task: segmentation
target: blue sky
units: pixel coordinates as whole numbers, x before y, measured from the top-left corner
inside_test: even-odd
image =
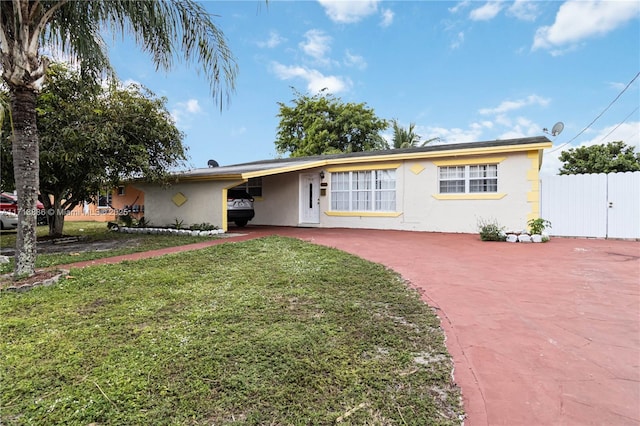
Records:
[[[168,106],[189,147],[190,167],[205,167],[209,158],[226,165],[278,157],[274,144],[278,123],[279,101],[290,105],[295,96],[291,88],[311,95],[324,88],[345,102],[366,103],[380,118],[397,119],[404,126],[414,123],[423,140],[439,136],[442,143],[468,142],[544,135],[543,128],[551,129],[558,120],[564,123],[564,131],[553,139],[555,148],[546,151],[542,174],[555,174],[559,166],[558,153],[571,147],[620,140],[640,148],[640,1],[459,1],[268,1],[209,1],[203,3],[227,38],[239,68],[235,92],[223,111],[211,96],[207,79],[197,74],[197,66],[176,66],[171,73],[156,72],[148,56],[128,42],[116,42],[109,51],[120,80],[139,82],[168,100]]]

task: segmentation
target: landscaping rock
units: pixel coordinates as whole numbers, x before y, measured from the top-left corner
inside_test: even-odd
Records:
[[[532,242],[537,243],[541,243],[543,240],[542,235],[536,234],[532,234],[531,237]]]
[[[518,242],[518,237],[516,235],[512,234],[508,234],[506,237],[506,241],[511,243],[515,243]]]
[[[0,255],[0,264],[5,264],[10,262],[9,258],[8,256]]]
[[[532,241],[531,236],[530,236],[527,234],[522,234],[518,236],[518,241],[520,242],[527,243],[531,243]]]

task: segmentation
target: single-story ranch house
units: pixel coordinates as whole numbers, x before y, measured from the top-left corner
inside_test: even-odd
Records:
[[[228,166],[204,168],[178,173],[175,182],[168,187],[139,181],[132,184],[145,193],[145,218],[155,226],[165,226],[182,220],[185,226],[208,222],[227,231],[227,190],[236,187],[245,188],[254,198],[255,218],[249,223],[259,225],[383,229],[441,232],[476,233],[478,220],[494,220],[507,228],[524,229],[529,219],[539,217],[539,170],[542,162],[543,150],[552,146],[551,141],[543,136],[515,139],[453,144],[443,144],[414,148],[266,160]]]

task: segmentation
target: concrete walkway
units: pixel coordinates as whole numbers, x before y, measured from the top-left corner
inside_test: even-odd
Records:
[[[423,299],[437,310],[447,337],[447,345],[455,364],[455,379],[462,390],[468,425],[640,425],[640,242],[557,238],[546,244],[481,243],[476,235],[365,230],[259,227],[250,227],[230,231],[245,235],[168,249],[68,265],[70,268],[142,258],[275,234],[293,237],[343,250],[394,269],[421,291]]]

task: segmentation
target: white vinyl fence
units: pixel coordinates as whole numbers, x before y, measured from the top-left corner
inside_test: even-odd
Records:
[[[541,217],[551,222],[550,235],[580,237],[613,238],[640,239],[640,172],[627,172],[624,173],[569,175],[542,177],[540,187]]]

